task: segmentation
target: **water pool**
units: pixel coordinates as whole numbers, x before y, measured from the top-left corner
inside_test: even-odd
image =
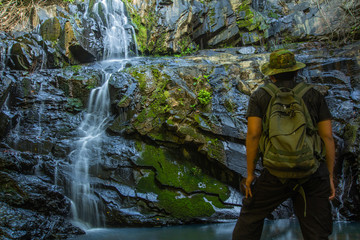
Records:
[[[230,223],[209,224],[203,225],[190,225],[165,227],[143,228],[107,228],[91,229],[86,231],[86,234],[72,239],[81,240],[226,240],[230,240],[235,223],[234,221]],[[265,224],[262,236],[262,240],[301,240],[302,238],[299,226],[297,220],[285,220],[266,221]],[[360,239],[360,222],[335,222],[333,233],[329,239],[332,240],[353,240]]]

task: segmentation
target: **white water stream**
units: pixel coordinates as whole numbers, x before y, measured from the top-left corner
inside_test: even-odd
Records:
[[[102,86],[93,89],[90,94],[87,110],[83,120],[78,129],[79,134],[79,138],[74,144],[74,149],[69,156],[72,163],[72,169],[73,173],[71,187],[72,213],[75,221],[82,224],[86,227],[105,227],[105,218],[102,207],[101,202],[94,191],[91,175],[97,172],[96,168],[102,160],[102,145],[107,136],[105,132],[107,125],[111,119],[110,106],[110,100],[108,84],[112,74],[104,72]],[[125,14],[123,1],[119,0],[98,0],[93,7],[93,12],[100,18],[105,15],[107,21],[103,22],[105,30],[103,31],[104,59],[115,58],[128,58],[130,43],[135,41],[134,33],[129,24]],[[111,60],[103,63],[103,69],[113,64]],[[122,70],[123,63],[118,70]]]
[[[75,150],[71,152],[70,157],[73,164],[73,180],[71,186],[71,197],[75,207],[73,212],[74,220],[82,222],[86,222],[92,226],[101,226],[103,221],[103,216],[99,213],[98,204],[98,199],[94,198],[94,194],[90,182],[89,168],[92,162],[97,162],[101,161],[101,146],[105,136],[105,127],[110,119],[110,104],[108,88],[108,83],[109,79],[106,79],[106,82],[100,87],[93,89],[91,92],[88,105],[88,110],[81,124],[78,129],[81,138],[76,143]]]
[[[129,21],[125,13],[125,8],[124,3],[120,0],[98,0],[94,5],[92,9],[96,16],[102,23],[104,27],[102,32],[104,48],[103,59],[118,58],[123,58],[128,59],[132,42],[135,42],[136,47],[136,42],[134,28],[129,23]],[[134,53],[137,55],[137,48]]]

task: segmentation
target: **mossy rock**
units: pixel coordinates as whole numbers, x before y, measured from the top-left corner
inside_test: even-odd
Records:
[[[83,103],[86,103],[90,94],[91,90],[96,87],[100,84],[101,80],[99,76],[90,74],[88,76],[87,74],[83,75],[77,75],[76,73],[71,76],[67,77],[62,76],[58,76],[57,79],[59,86],[60,89],[64,91],[65,95],[73,99],[77,99]]]
[[[189,220],[196,218],[210,217],[215,211],[214,206],[218,208],[228,208],[221,202],[226,200],[229,196],[229,190],[227,186],[203,173],[201,169],[197,167],[189,161],[182,161],[175,159],[171,153],[164,148],[138,143],[137,148],[142,154],[136,162],[137,166],[150,167],[154,170],[141,170],[143,176],[138,180],[136,190],[143,193],[154,193],[157,197],[157,202],[153,203],[159,208],[162,209],[171,216],[183,220]]]
[[[142,145],[138,144],[137,147],[141,154],[140,158],[136,161],[136,165],[152,167],[156,170],[156,178],[162,185],[171,186],[177,188],[182,188],[187,193],[199,191],[203,191],[207,193],[218,194],[222,200],[226,200],[228,198],[229,190],[225,185],[213,178],[203,173],[202,170],[192,163],[188,161],[180,161],[181,157],[179,155],[179,159],[175,159],[171,152],[163,148],[150,145]]]
[[[181,136],[183,136],[186,142],[203,143],[205,142],[205,137],[197,131],[197,129],[191,126],[186,124],[183,124],[178,128],[177,133]]]
[[[129,1],[124,1],[127,11],[129,14],[131,21],[135,28],[136,37],[137,41],[138,49],[141,53],[150,54],[156,54],[155,48],[163,49],[161,42],[164,42],[164,33],[159,31],[157,24],[158,22],[158,16],[155,10],[157,4],[147,5],[147,12],[146,16],[139,15],[139,13]],[[158,41],[158,37],[163,40]]]
[[[84,106],[81,100],[82,99],[76,98],[68,98],[67,100],[67,104],[65,106],[66,110],[72,113],[76,113],[82,111]]]
[[[43,39],[46,40],[53,41],[57,41],[59,38],[61,34],[61,27],[60,22],[58,18],[54,17],[55,18],[50,18],[45,21],[40,27],[40,33]]]
[[[166,95],[166,91],[165,89],[170,80],[170,77],[160,71],[161,65],[157,65],[149,68],[143,69],[135,68],[137,69],[130,69],[129,72],[139,83],[139,87],[142,98],[141,103],[142,107],[137,115],[132,122],[133,127],[138,130],[142,134],[146,134],[151,132],[160,130],[162,125],[168,117],[168,115],[170,108],[167,102],[168,95]]]
[[[14,67],[13,68],[17,70],[29,70],[31,67],[31,57],[29,54],[30,51],[29,46],[23,43],[16,43],[12,46],[11,51],[11,57],[13,61],[14,65]]]
[[[205,144],[199,147],[199,152],[200,152],[206,155],[210,159],[216,160],[224,165],[226,165],[226,154],[224,148],[224,147],[221,141],[215,138],[211,138],[209,136],[206,140]]]

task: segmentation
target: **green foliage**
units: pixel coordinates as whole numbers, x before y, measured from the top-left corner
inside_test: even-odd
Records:
[[[272,18],[279,19],[279,15],[272,11],[271,11],[269,12],[268,13],[268,17]]]
[[[75,74],[78,74],[82,68],[80,65],[73,65],[72,64],[71,69]]]
[[[165,90],[170,78],[169,76],[163,73],[158,69],[162,65],[156,65],[150,69],[151,71],[142,70],[134,69],[129,69],[131,75],[139,81],[139,87],[140,91],[144,94],[141,103],[147,107],[143,109],[137,116],[137,121],[136,125],[150,121],[153,128],[161,127],[161,124],[165,121],[166,115],[171,109],[166,100],[169,96],[169,92]],[[149,80],[150,84],[147,84]]]
[[[190,170],[191,174],[194,176],[196,176],[202,174],[202,172],[201,168],[194,166],[196,167],[192,167]]]
[[[63,2],[68,3],[74,3],[76,1],[74,0],[63,0]]]
[[[77,79],[80,80],[85,81],[86,87],[87,89],[91,89],[90,90],[95,88],[98,87],[98,83],[97,79],[94,78],[86,79],[84,77],[80,76],[77,76],[73,79]]]
[[[82,101],[78,98],[68,98],[67,100],[66,109],[71,112],[78,112],[83,110],[83,105]]]
[[[199,50],[199,46],[197,44],[196,47],[192,47],[191,45],[192,41],[190,37],[186,37],[180,41],[179,44],[180,50],[180,54],[174,56],[179,57],[184,56],[192,54],[197,51]]]
[[[209,82],[209,78],[208,80],[209,75],[205,75],[201,76],[201,75],[197,77],[194,77],[194,80],[197,81],[193,83],[194,86],[198,85],[206,81],[207,82]]]
[[[206,90],[202,89],[203,90],[200,90],[197,97],[200,103],[204,105],[206,105],[210,102],[212,98],[211,93]]]

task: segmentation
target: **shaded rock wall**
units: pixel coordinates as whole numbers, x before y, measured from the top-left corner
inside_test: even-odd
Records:
[[[135,56],[139,50],[140,54],[147,55],[159,55],[188,54],[199,49],[207,49],[256,45],[262,45],[268,49],[274,45],[313,40],[335,40],[342,43],[349,43],[355,39],[359,39],[359,1],[338,1],[334,0],[326,1],[297,1],[254,0],[238,1],[234,0],[208,1],[187,0],[183,1],[142,1],[124,1],[130,23],[124,26],[126,34],[131,35],[134,27],[136,35],[136,44],[133,38],[129,44],[129,56]],[[29,6],[32,10],[29,19],[25,19],[26,23],[18,23],[22,26],[28,26],[25,32],[14,32],[9,35],[1,35],[0,52],[1,68],[7,68],[30,71],[41,68],[56,68],[90,62],[104,58],[104,43],[107,24],[105,6],[89,0],[84,2],[78,1],[73,4],[49,5],[34,4]]]
[[[90,91],[103,83],[104,76],[111,73],[110,92],[113,119],[107,127],[107,135],[102,142],[101,161],[93,159],[89,165],[92,192],[90,198],[96,201],[105,226],[153,226],[201,222],[213,222],[236,219],[242,197],[238,190],[239,182],[246,173],[245,148],[246,122],[245,115],[249,94],[265,81],[258,67],[268,59],[269,50],[279,47],[287,47],[297,53],[298,60],[305,62],[308,67],[299,73],[298,79],[314,84],[325,95],[334,118],[333,127],[337,149],[336,173],[337,177],[337,199],[333,202],[335,218],[353,220],[359,220],[359,103],[360,99],[359,42],[338,48],[311,42],[300,44],[291,44],[295,41],[320,37],[333,38],[334,30],[327,25],[345,27],[352,21],[336,21],[348,17],[338,5],[342,1],[288,1],[279,3],[274,1],[127,1],[128,13],[136,29],[139,48],[145,54],[191,53],[193,49],[264,44],[251,46],[200,51],[187,57],[138,58],[119,63],[125,68],[119,73],[116,61],[105,67],[99,63],[67,67],[66,66],[101,59],[103,54],[102,37],[97,17],[86,15],[86,4],[92,6],[93,2],[69,5],[67,9],[56,7],[40,8],[34,23],[42,25],[32,33],[2,33],[0,45],[0,105],[1,109],[0,118],[0,173],[1,233],[8,238],[54,238],[83,232],[71,224],[70,202],[73,163],[70,155],[82,133],[77,129],[85,115]],[[287,217],[291,215],[286,204],[273,213],[273,217]]]
[[[264,45],[297,42],[312,39],[351,39],[360,37],[356,26],[358,17],[357,10],[360,4],[355,1],[293,1],[253,0],[237,1],[233,0],[217,1],[199,1],[195,0],[177,1],[140,1],[134,0],[127,3],[129,14],[137,30],[138,45],[141,52],[151,54],[186,53],[190,50],[226,47],[232,47],[256,44]]]
[[[89,163],[90,185],[93,190],[91,198],[96,200],[106,226],[152,226],[200,222],[213,222],[236,219],[242,196],[237,190],[239,182],[246,173],[245,146],[246,121],[245,116],[249,94],[265,81],[258,67],[268,59],[269,53],[260,47],[244,47],[213,50],[204,50],[188,57],[138,58],[120,62],[126,68],[118,73],[115,61],[111,66],[106,67],[98,63],[91,65],[39,71],[34,73],[19,71],[2,71],[3,86],[1,94],[1,121],[8,123],[2,128],[1,153],[1,187],[4,193],[1,197],[2,208],[5,213],[2,224],[2,231],[33,236],[46,233],[49,226],[60,224],[62,230],[52,232],[54,236],[68,230],[72,233],[82,233],[67,222],[71,219],[70,206],[70,185],[73,180],[73,165],[70,155],[81,135],[77,129],[85,114],[90,91],[103,82],[105,72],[112,73],[109,87],[113,118],[107,128],[107,135],[103,140],[100,160],[94,159]],[[341,48],[327,48],[316,43],[296,44],[292,50],[297,54],[297,59],[306,63],[308,67],[300,72],[298,78],[314,84],[325,95],[334,118],[333,127],[337,149],[336,171],[337,181],[337,198],[334,202],[334,218],[359,220],[358,204],[359,186],[355,179],[359,178],[359,73],[359,43]],[[36,225],[10,225],[5,222],[22,223],[20,216],[31,215],[35,222],[46,219],[48,225],[36,226],[38,233],[32,232]],[[291,212],[286,204],[273,213],[274,218],[291,216]]]

